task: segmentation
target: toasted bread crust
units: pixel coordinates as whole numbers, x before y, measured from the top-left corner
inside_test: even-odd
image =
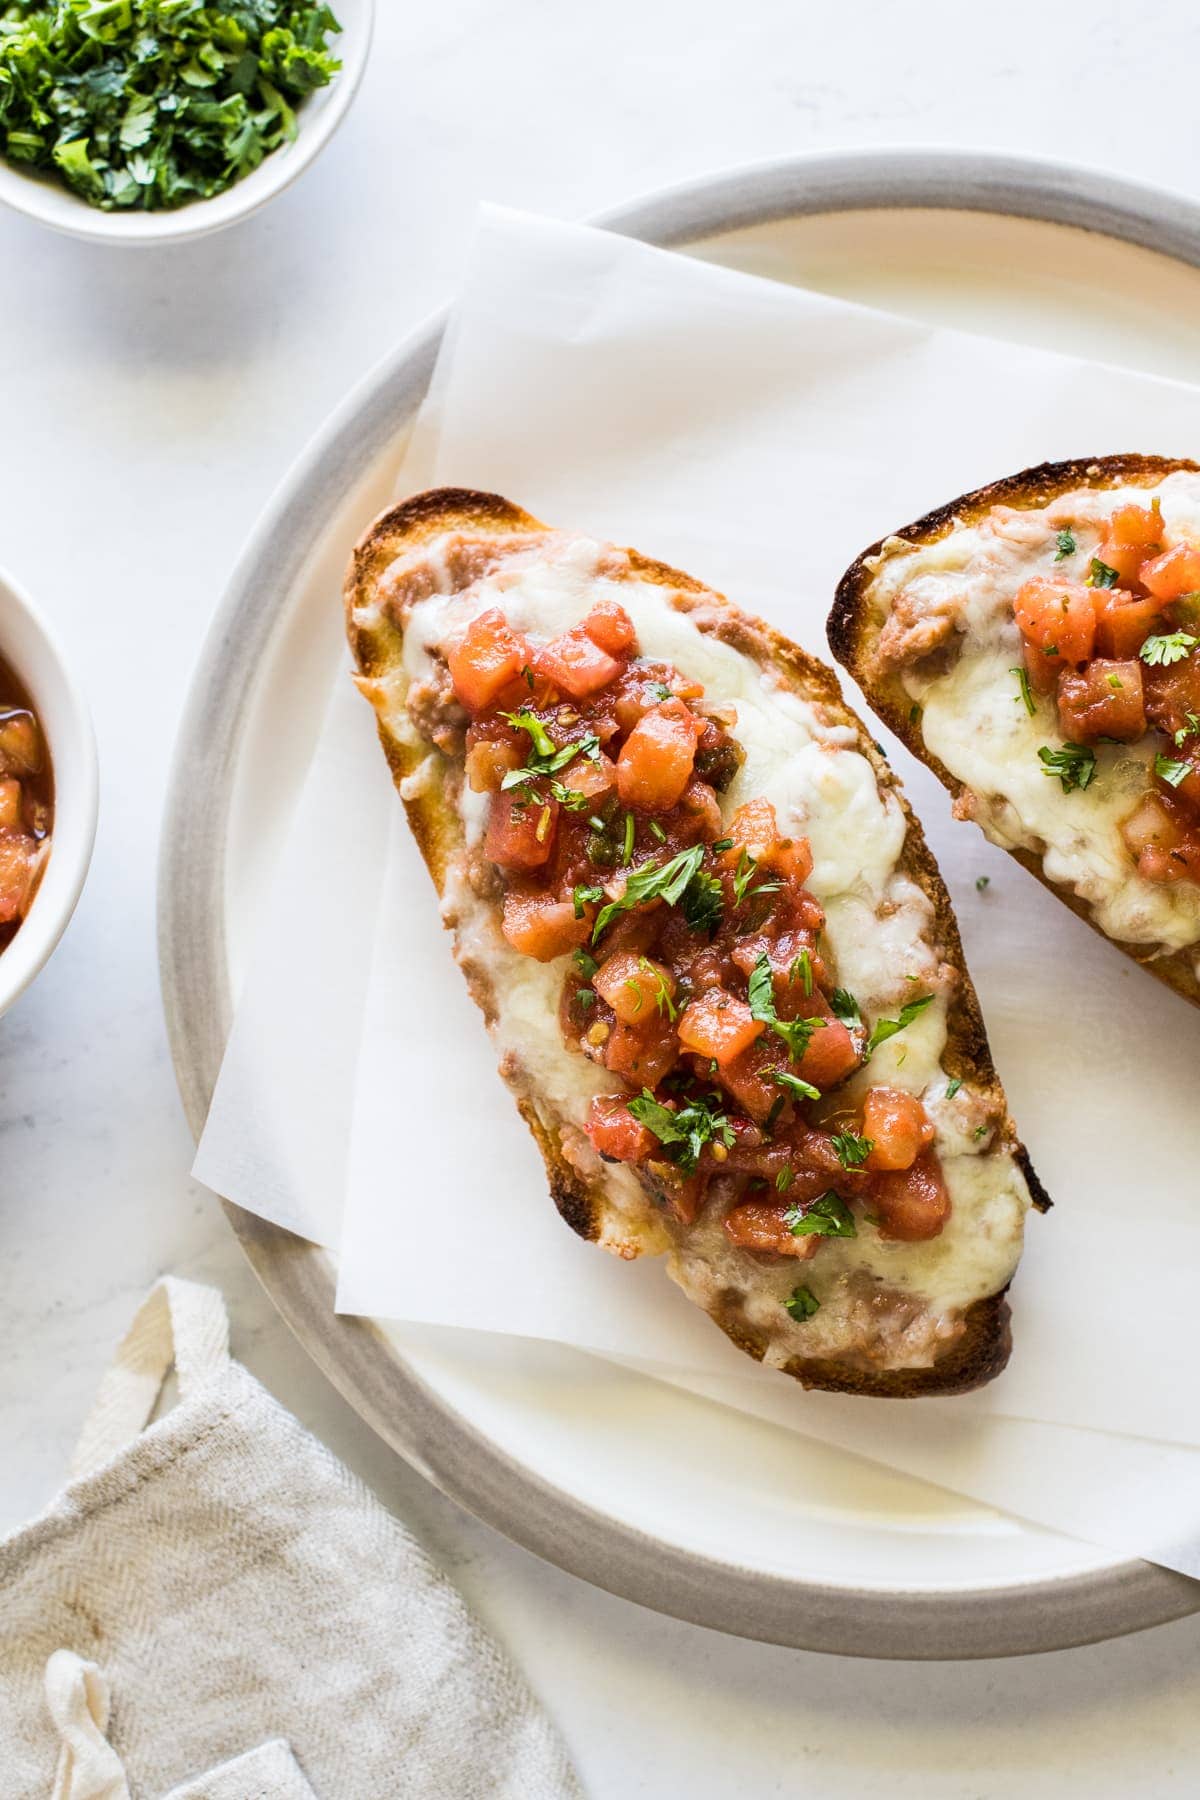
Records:
[[[972,526],[995,505],[1039,510],[1061,496],[1082,488],[1103,489],[1125,486],[1152,487],[1174,472],[1200,472],[1196,461],[1130,453],[1100,458],[1041,464],[988,484],[938,508],[870,545],[841,576],[827,624],[827,636],[834,657],[856,680],[875,711],[902,742],[934,772],[955,799],[968,790],[926,746],[919,726],[910,719],[911,705],[898,675],[890,681],[877,678],[873,671],[873,652],[880,628],[870,613],[869,592],[876,571],[872,564],[896,539],[912,545],[932,544],[961,527]],[[1112,938],[1096,923],[1084,901],[1045,877],[1040,859],[1025,848],[1011,848],[1008,853],[1096,933],[1193,1004],[1200,1004],[1200,984],[1187,949],[1156,957],[1148,947]]]
[[[846,708],[834,671],[683,572],[630,551],[630,573],[640,581],[663,585],[686,609],[690,595],[720,609],[716,624],[707,615],[701,625],[760,661],[769,660],[784,683],[805,700],[821,704],[836,721],[855,730],[856,747],[871,764],[881,788],[894,792],[907,820],[907,833],[900,866],[931,901],[935,919],[934,936],[959,977],[948,1007],[948,1042],[942,1062],[948,1073],[975,1084],[995,1105],[1005,1121],[1000,1140],[1015,1154],[1039,1209],[1049,1204],[1009,1118],[948,896],[918,821],[912,815],[889,766],[860,721]],[[403,632],[376,612],[368,628],[357,616],[390,566],[426,541],[457,531],[505,537],[543,534],[548,528],[501,497],[457,488],[423,493],[385,511],[368,529],[353,552],[344,587],[348,640],[361,675],[381,678],[399,660]],[[886,1370],[833,1361],[794,1359],[785,1370],[807,1387],[890,1398],[953,1394],[981,1385],[1003,1369],[1010,1350],[1009,1307],[1002,1291],[972,1305],[964,1315],[965,1331],[931,1367]],[[541,1151],[555,1205],[565,1221],[586,1240],[611,1242],[610,1204],[601,1184],[590,1184],[564,1157],[553,1126],[542,1119],[528,1094],[516,1093],[517,1104]],[[440,895],[460,830],[456,813],[446,800],[443,784],[431,780],[413,798],[402,795],[408,819]],[[739,1293],[731,1289],[721,1296],[709,1314],[739,1348],[761,1361],[766,1339],[744,1320]],[[380,718],[379,735],[398,786],[431,752],[398,739]],[[487,997],[476,994],[487,1014]]]

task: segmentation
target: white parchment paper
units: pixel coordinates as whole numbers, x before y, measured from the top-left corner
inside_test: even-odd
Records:
[[[275,936],[279,899],[270,905],[196,1171],[225,1193],[324,1242],[340,1240],[339,1310],[560,1340],[649,1369],[719,1400],[1057,1527],[1200,1571],[1200,1405],[1190,1373],[1200,1238],[1200,1119],[1190,1079],[1200,1017],[1106,946],[972,828],[952,823],[944,790],[896,745],[889,745],[950,885],[1008,1097],[1057,1208],[1029,1225],[1026,1256],[1013,1291],[1016,1348],[1009,1370],[980,1395],[907,1407],[804,1394],[785,1378],[752,1369],[652,1264],[619,1265],[571,1236],[548,1203],[540,1160],[507,1095],[438,923],[430,883],[395,804],[385,859],[363,844],[332,883],[327,905],[378,925],[372,967],[305,968],[298,1001],[294,951]],[[1140,448],[1178,455],[1195,449],[1200,411],[1193,388],[897,319],[584,229],[489,211],[402,480],[406,492],[441,482],[499,490],[548,521],[624,541],[687,569],[823,655],[825,616],[836,577],[867,541],[976,484],[1039,460]],[[362,780],[374,797],[358,828],[379,831],[378,752],[366,705],[361,730],[339,700],[318,750],[285,857],[298,855],[331,780]],[[309,1016],[341,1059],[361,1031],[357,1078],[317,1130],[306,1124],[299,1172],[285,1123],[317,1109],[317,1048]]]

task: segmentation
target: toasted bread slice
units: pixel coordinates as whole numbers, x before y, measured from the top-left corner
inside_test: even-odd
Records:
[[[356,546],[345,583],[346,626],[361,689],[375,708],[380,738],[454,938],[454,953],[485,1016],[506,1078],[542,1153],[557,1210],[577,1233],[622,1257],[666,1253],[670,1274],[740,1348],[814,1387],[890,1397],[956,1393],[983,1383],[1003,1368],[1011,1347],[1006,1289],[1019,1257],[1029,1195],[1046,1204],[1007,1112],[950,906],[933,858],[885,760],[842,700],[833,671],[695,580],[642,555],[549,528],[497,495],[445,489],[420,495],[383,513]],[[861,1216],[856,1235],[821,1238],[821,1255],[805,1267],[730,1244],[714,1182],[693,1221],[684,1223],[630,1163],[601,1160],[585,1132],[591,1099],[622,1084],[563,1036],[560,1007],[571,956],[536,962],[505,941],[496,869],[480,852],[487,799],[464,780],[466,714],[455,698],[445,659],[473,620],[495,608],[534,646],[579,623],[597,598],[622,605],[635,625],[641,653],[706,684],[708,701],[732,704],[746,760],[720,801],[724,819],[744,800],[768,792],[812,839],[817,861],[809,884],[828,914],[820,951],[861,1004],[865,1030],[920,995],[920,1016],[875,1049],[871,1073],[923,1098],[953,1204],[949,1224],[932,1242],[894,1242]],[[799,1273],[820,1308],[804,1319],[786,1306]],[[865,1085],[861,1070],[837,1092],[845,1120]]]
[[[1091,927],[1191,1002],[1200,1004],[1200,888],[1194,878],[1161,883],[1143,880],[1121,830],[1134,808],[1154,787],[1154,755],[1176,755],[1169,737],[1152,729],[1137,743],[1096,742],[1085,789],[1060,779],[1045,758],[1075,741],[1062,730],[1053,692],[1021,691],[1024,645],[1013,614],[1013,599],[1032,575],[1084,584],[1105,543],[1110,517],[1121,504],[1159,505],[1168,537],[1200,531],[1200,467],[1191,461],[1136,454],[1038,466],[967,494],[870,546],[840,580],[828,626],[830,647],[892,730],[935,772],[954,797],[956,816],[972,819]],[[1152,684],[1159,672],[1141,667],[1135,678]]]

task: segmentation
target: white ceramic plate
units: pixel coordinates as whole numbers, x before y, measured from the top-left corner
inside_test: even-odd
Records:
[[[441,1488],[529,1548],[618,1593],[709,1626],[811,1648],[892,1657],[984,1656],[1049,1649],[1133,1630],[1200,1608],[1200,1583],[1048,1533],[562,1348],[455,1333],[419,1337],[333,1314],[333,1269],[324,1253],[233,1207],[228,1210],[248,1255],[300,1340],[372,1426]],[[945,322],[1200,381],[1200,211],[1178,198],[1062,167],[925,150],[808,157],[713,178],[629,206],[600,222],[753,271]],[[413,337],[352,396],[287,478],[237,569],[194,681],[164,833],[160,919],[164,994],[181,1091],[198,1133],[217,1071],[254,904],[311,745],[324,673],[340,632],[335,597],[346,555],[363,524],[389,497],[409,424],[427,385],[441,328],[438,322]]]
[[[346,115],[363,76],[372,35],[375,0],[338,0],[335,10],[343,31],[331,41],[331,50],[342,62],[341,72],[325,87],[317,90],[297,108],[297,137],[270,155],[254,171],[220,194],[175,209],[151,212],[116,210],[108,212],[89,204],[53,177],[0,159],[0,202],[57,230],[92,241],[131,246],[159,245],[203,236],[250,216],[293,182],[325,147]]]

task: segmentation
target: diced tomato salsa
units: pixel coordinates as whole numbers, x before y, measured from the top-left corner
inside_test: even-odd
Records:
[[[1087,785],[1097,744],[1149,742],[1154,753],[1147,793],[1121,825],[1125,843],[1141,877],[1160,883],[1200,879],[1200,544],[1168,532],[1156,501],[1148,507],[1126,503],[1115,509],[1091,556],[1084,581],[1047,572],[1027,579],[1014,598],[1014,613],[1021,637],[1030,709],[1044,696],[1053,701],[1070,768],[1084,771],[1084,781],[1069,772],[1063,787]],[[1047,773],[1060,774],[1062,763],[1048,745]],[[1059,555],[1081,548],[1073,530],[1058,534],[1071,542]]]
[[[885,1236],[916,1238],[940,1233],[950,1206],[932,1145],[933,1128],[919,1099],[900,1090],[873,1086],[854,1108],[836,1091],[863,1064],[867,1033],[854,1006],[839,1005],[835,974],[822,947],[823,909],[806,886],[813,864],[807,840],[786,835],[766,799],[750,800],[726,817],[721,800],[744,761],[731,708],[707,704],[703,688],[670,665],[642,658],[632,620],[619,604],[604,600],[573,627],[545,644],[515,633],[498,609],[480,614],[446,652],[454,694],[467,713],[467,778],[472,790],[490,795],[483,854],[502,884],[501,927],[513,949],[545,963],[570,955],[558,1011],[567,1045],[605,1069],[613,1089],[592,1102],[587,1135],[602,1158],[631,1165],[654,1198],[683,1225],[714,1207],[731,1243],[756,1254],[809,1260],[831,1236],[853,1236],[867,1218]]]
[[[0,658],[0,951],[11,940],[27,913],[36,892],[49,849],[53,812],[53,789],[51,769],[42,733],[26,693],[9,667]]]

